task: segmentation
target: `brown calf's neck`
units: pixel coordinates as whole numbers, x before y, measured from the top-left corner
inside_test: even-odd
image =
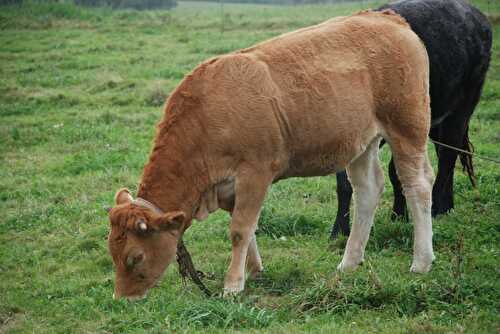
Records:
[[[182,211],[186,214],[187,228],[202,194],[209,186],[209,179],[208,172],[201,149],[195,138],[186,139],[183,135],[186,122],[176,120],[173,124],[173,116],[167,112],[159,125],[154,145],[147,164],[145,165],[137,196],[150,202],[165,212],[174,211]],[[190,128],[193,125],[191,121]]]

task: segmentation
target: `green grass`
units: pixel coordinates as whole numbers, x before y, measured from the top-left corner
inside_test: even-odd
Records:
[[[247,5],[225,5],[222,25],[219,5],[182,3],[172,11],[145,12],[81,9],[66,5],[44,5],[2,8],[0,20],[0,332],[18,333],[123,332],[196,332],[213,333],[231,330],[252,333],[333,333],[491,333],[500,331],[500,272],[500,167],[477,158],[478,189],[472,189],[463,173],[456,171],[456,208],[450,215],[433,220],[437,261],[429,275],[410,275],[412,229],[410,224],[389,222],[392,194],[386,176],[386,190],[368,246],[366,264],[353,274],[337,275],[334,268],[341,259],[345,239],[329,246],[328,235],[336,210],[335,177],[286,180],[274,185],[267,199],[260,224],[259,243],[266,271],[259,280],[249,281],[245,293],[232,300],[208,299],[192,284],[183,285],[174,265],[170,268],[160,287],[152,290],[147,300],[135,303],[112,300],[114,273],[106,242],[108,223],[103,207],[111,204],[115,190],[124,186],[135,190],[150,149],[164,98],[197,63],[212,56],[248,46],[278,34],[361,9],[361,3],[333,5],[279,7]],[[221,291],[224,273],[229,263],[228,216],[218,211],[204,223],[195,223],[184,238],[198,268],[214,275],[206,283],[213,291]],[[500,156],[500,25],[495,25],[492,64],[481,102],[471,122],[471,138],[479,155]],[[498,4],[490,3],[490,9],[500,13]],[[385,148],[381,157],[387,162],[388,154]],[[486,11],[487,0],[478,4]],[[367,7],[382,3],[366,2]]]

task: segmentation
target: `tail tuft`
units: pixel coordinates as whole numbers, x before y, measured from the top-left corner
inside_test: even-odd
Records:
[[[459,153],[459,157],[462,165],[463,166],[463,170],[468,176],[471,183],[473,187],[476,187],[476,180],[477,180],[474,172],[474,168],[472,159],[472,155],[464,153]],[[468,127],[465,132],[464,140],[463,145],[463,149],[469,152],[473,153],[474,151],[474,147],[470,141],[469,139],[468,132]]]

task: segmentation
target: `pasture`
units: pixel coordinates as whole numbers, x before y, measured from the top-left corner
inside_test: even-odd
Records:
[[[475,190],[461,171],[456,171],[455,211],[434,220],[434,245],[437,258],[429,275],[416,275],[409,272],[412,250],[412,225],[402,222],[391,222],[392,190],[386,174],[386,188],[368,245],[364,264],[355,273],[339,274],[334,270],[341,259],[345,238],[332,243],[327,239],[336,214],[335,176],[286,180],[273,185],[263,208],[257,236],[265,270],[260,279],[248,281],[244,294],[230,299],[206,298],[193,283],[183,284],[175,264],[168,269],[162,283],[143,300],[135,303],[112,300],[114,273],[107,247],[108,221],[104,207],[111,205],[115,191],[126,185],[134,194],[162,112],[163,102],[179,81],[204,59],[242,48],[285,32],[360,10],[362,3],[304,6],[225,5],[182,2],[171,11],[143,12],[77,8],[69,5],[32,5],[0,10],[0,333],[219,333],[227,331],[250,333],[491,333],[500,332],[500,165],[475,158],[478,186]],[[494,39],[492,61],[482,98],[471,122],[470,136],[477,154],[496,158],[500,157],[500,3],[473,1],[492,15]],[[212,291],[222,291],[223,277],[230,260],[231,243],[228,236],[229,216],[219,210],[203,222],[195,222],[183,237],[197,268],[208,274],[204,281]],[[387,167],[389,149],[383,148],[381,158]],[[364,2],[364,7],[377,7],[382,1]],[[430,154],[435,165],[434,149],[429,145]]]

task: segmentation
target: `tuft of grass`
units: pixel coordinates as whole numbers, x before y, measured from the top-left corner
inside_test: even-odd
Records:
[[[158,107],[162,106],[165,102],[168,96],[166,92],[164,87],[162,86],[161,82],[155,82],[151,87],[145,99],[145,103],[149,106]]]
[[[415,317],[422,313],[437,313],[442,312],[459,317],[465,316],[471,311],[471,307],[478,301],[477,294],[486,290],[491,291],[492,286],[487,284],[477,287],[477,281],[472,276],[466,275],[457,263],[455,258],[453,265],[455,272],[451,273],[437,269],[437,273],[419,277],[409,278],[405,282],[398,278],[387,277],[388,273],[384,272],[379,275],[370,262],[363,264],[369,267],[358,272],[349,274],[334,274],[333,277],[314,280],[310,287],[293,295],[292,302],[302,315],[323,313],[334,314],[350,314],[367,310],[388,310],[404,317]],[[494,302],[492,307],[497,307],[498,302]]]
[[[191,306],[183,310],[179,317],[181,326],[171,328],[180,330],[185,327],[204,328],[208,328],[212,327],[224,329],[239,328],[256,328],[256,329],[268,327],[275,319],[274,315],[270,310],[262,309],[247,303],[237,302],[232,302],[220,299],[216,299],[189,305]]]

